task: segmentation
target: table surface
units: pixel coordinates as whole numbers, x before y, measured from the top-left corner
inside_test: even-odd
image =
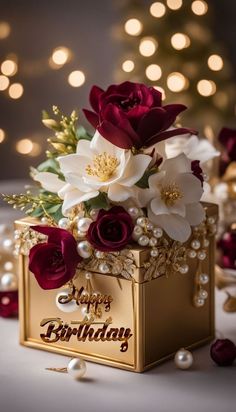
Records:
[[[15,412],[16,410],[24,412],[58,411],[83,412],[131,411],[140,412],[148,411],[169,412],[234,412],[236,407],[236,365],[228,368],[218,367],[211,360],[209,354],[209,345],[193,351],[194,365],[190,370],[184,371],[176,369],[173,360],[167,362],[153,369],[142,374],[137,374],[87,362],[87,372],[85,378],[79,381],[74,381],[69,375],[45,370],[46,367],[62,367],[67,366],[69,358],[62,356],[20,346],[18,342],[18,321],[14,319],[0,319],[0,408],[1,412]],[[223,313],[222,304],[226,296],[224,292],[216,291],[216,336],[229,338],[236,342],[236,314]],[[0,212],[0,223],[15,217],[9,209],[1,207]],[[13,187],[6,184],[5,187],[9,193]]]

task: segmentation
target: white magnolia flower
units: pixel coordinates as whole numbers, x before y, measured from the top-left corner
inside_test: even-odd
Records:
[[[54,178],[56,176],[49,173],[39,173],[34,179],[40,181],[43,187],[47,190],[55,192],[64,200],[62,210],[63,214],[67,214],[68,210],[82,202],[98,196],[100,192],[106,192],[110,200],[116,202],[123,202],[133,195],[133,187],[143,175],[151,160],[151,157],[143,154],[133,155],[131,151],[124,150],[112,144],[104,138],[97,131],[91,141],[81,140],[78,142],[76,154],[69,155],[58,158],[61,171],[65,178],[66,183]],[[55,189],[53,190],[55,184]]]
[[[205,216],[204,210],[202,206],[199,202],[203,192],[200,180],[191,173],[191,162],[183,153],[175,158],[168,159],[164,162],[160,172],[149,176],[149,185],[150,189],[146,191],[146,195],[149,199],[148,214],[149,219],[155,224],[163,228],[172,239],[184,242],[188,239],[191,233],[191,225],[197,225],[201,223]]]

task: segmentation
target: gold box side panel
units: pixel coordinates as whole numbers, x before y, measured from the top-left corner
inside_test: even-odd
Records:
[[[94,289],[104,294],[113,296],[110,312],[105,312],[102,307],[102,317],[95,320],[103,323],[107,318],[112,317],[112,324],[108,327],[117,328],[130,328],[132,335],[128,341],[128,348],[126,352],[120,352],[121,341],[88,341],[82,342],[77,340],[76,336],[72,336],[68,343],[60,340],[55,343],[44,343],[40,336],[41,333],[46,333],[47,327],[40,327],[40,322],[45,318],[62,318],[63,324],[68,323],[71,327],[71,321],[82,321],[84,316],[81,312],[79,307],[75,312],[67,313],[60,311],[57,307],[55,301],[59,290],[42,290],[38,285],[33,275],[28,271],[28,258],[24,256],[21,259],[23,265],[20,285],[24,288],[19,290],[20,294],[21,315],[20,324],[21,343],[29,347],[32,342],[32,346],[58,353],[63,353],[79,354],[92,361],[99,359],[100,363],[110,364],[113,366],[117,366],[129,369],[134,369],[136,360],[136,324],[134,316],[134,310],[135,292],[133,283],[124,279],[120,279],[107,275],[93,274],[92,282]],[[85,286],[86,282],[84,277],[78,280],[78,287]],[[103,325],[94,325],[95,330]],[[72,327],[79,327],[73,323]]]

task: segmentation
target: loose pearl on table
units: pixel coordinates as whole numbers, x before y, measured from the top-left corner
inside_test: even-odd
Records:
[[[59,228],[63,229],[67,229],[69,226],[69,219],[67,218],[61,218],[58,222],[58,224]]]
[[[74,378],[76,380],[81,378],[85,375],[86,369],[86,364],[84,360],[80,358],[74,358],[70,360],[67,367],[68,374]]]
[[[64,295],[66,296],[71,293],[71,289],[69,288],[65,288],[63,289],[57,293],[55,302],[58,309],[63,312],[66,313],[74,312],[75,311],[79,308],[75,300],[71,300],[70,302],[63,304],[58,302],[59,297]]]
[[[203,285],[208,283],[209,282],[209,278],[208,274],[203,273],[199,275],[199,283]]]
[[[160,228],[155,228],[154,227],[153,232],[154,237],[159,238],[161,238],[163,235],[163,230]]]
[[[92,219],[84,217],[83,217],[78,220],[77,225],[79,231],[85,233],[87,232],[91,223],[92,223]]]
[[[92,249],[91,245],[88,241],[84,240],[85,241],[80,241],[77,245],[77,250],[79,255],[84,258],[89,258],[92,254]]]
[[[1,277],[0,284],[0,289],[4,291],[17,290],[18,286],[18,281],[16,275],[12,273],[6,273]]]
[[[138,242],[141,247],[142,246],[147,246],[149,243],[149,238],[147,236],[143,235],[138,239]]]
[[[179,369],[184,370],[188,369],[192,366],[193,362],[193,357],[191,352],[183,348],[176,352],[174,360],[175,362],[175,364]]]

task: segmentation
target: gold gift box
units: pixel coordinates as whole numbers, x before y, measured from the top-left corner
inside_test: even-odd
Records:
[[[191,259],[189,272],[185,274],[173,272],[168,277],[163,275],[149,281],[144,280],[145,269],[144,264],[148,257],[149,249],[138,247],[131,250],[138,268],[135,272],[132,280],[126,279],[109,274],[93,273],[91,281],[94,289],[107,296],[113,296],[110,311],[106,312],[102,306],[102,316],[91,324],[95,331],[108,320],[107,330],[112,327],[123,336],[127,331],[127,350],[122,351],[122,340],[116,339],[80,340],[72,333],[71,338],[67,341],[63,338],[55,342],[46,342],[42,340],[42,336],[47,334],[47,328],[50,323],[55,327],[61,324],[65,326],[78,329],[81,324],[83,317],[79,307],[76,312],[66,313],[59,310],[55,303],[58,290],[42,290],[37,283],[34,276],[28,271],[28,257],[23,254],[20,255],[19,293],[20,311],[20,343],[26,346],[49,351],[75,357],[80,356],[86,360],[137,372],[142,372],[173,356],[178,349],[183,347],[192,349],[206,343],[214,338],[214,251],[215,247],[214,236],[211,236],[207,257],[203,263],[203,270],[210,275],[209,283],[204,287],[208,293],[208,298],[203,307],[194,307],[193,302],[194,283],[197,267],[196,259]],[[15,221],[16,229],[37,223],[30,218]],[[218,212],[216,204],[205,204],[207,215],[216,217]],[[78,289],[86,284],[86,279],[82,271],[75,282]]]

